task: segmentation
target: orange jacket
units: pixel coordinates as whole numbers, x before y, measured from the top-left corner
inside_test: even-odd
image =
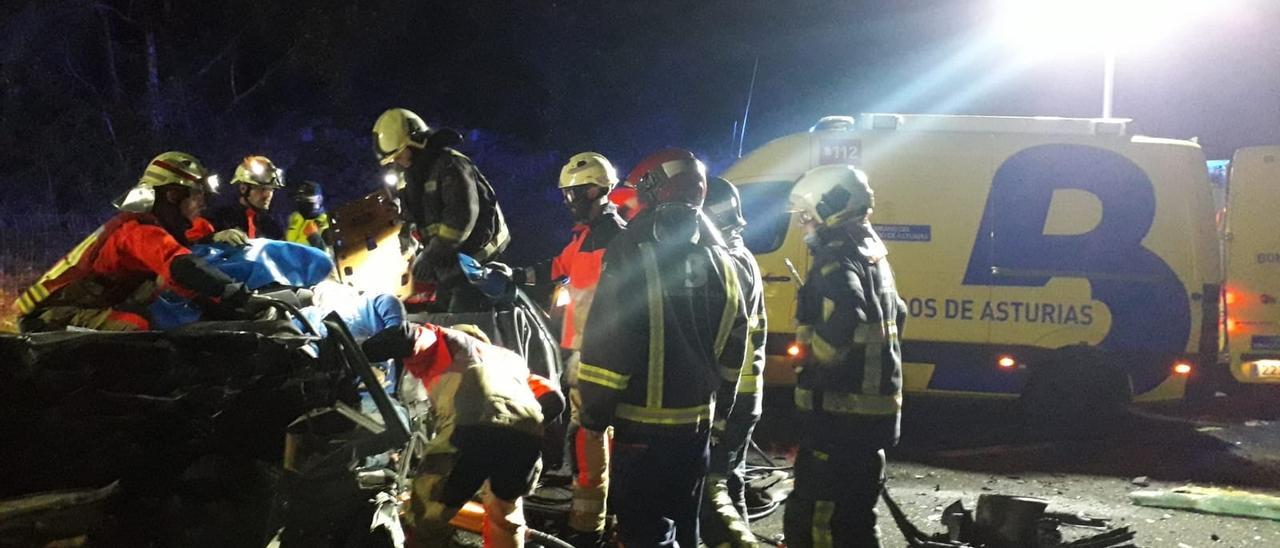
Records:
[[[148,214],[122,213],[114,217],[79,244],[70,253],[60,260],[23,294],[15,304],[22,316],[29,314],[43,304],[95,307],[109,307],[124,301],[143,283],[160,275],[169,285],[175,286],[169,268],[174,259],[191,253]],[[79,291],[81,284],[98,283],[99,289]]]
[[[532,267],[532,275],[527,277],[528,283],[542,283],[567,277],[570,305],[565,309],[561,345],[564,349],[581,349],[581,337],[600,276],[606,246],[627,225],[610,206],[599,218],[589,224],[580,223],[574,226],[572,240],[556,257]]]

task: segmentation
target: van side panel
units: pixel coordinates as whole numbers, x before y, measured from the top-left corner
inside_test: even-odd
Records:
[[[1215,246],[1212,202],[1199,148],[1192,143],[1111,135],[959,131],[909,131],[893,128],[798,134],[775,140],[733,166],[725,176],[739,186],[798,177],[806,170],[825,163],[852,163],[866,170],[877,197],[872,221],[889,247],[899,289],[911,312],[904,330],[904,378],[907,391],[1015,396],[1026,382],[1027,368],[996,366],[1002,357],[1032,368],[1052,360],[1054,349],[1081,343],[1106,349],[1133,377],[1135,392],[1161,398],[1181,396],[1182,379],[1170,375],[1174,362],[1194,355],[1205,366],[1202,325],[1207,296],[1221,279]],[[766,284],[771,328],[772,367],[786,364],[782,350],[794,330],[794,286],[775,282]],[[782,273],[782,257],[808,259],[794,219],[783,246],[758,256],[766,273]]]

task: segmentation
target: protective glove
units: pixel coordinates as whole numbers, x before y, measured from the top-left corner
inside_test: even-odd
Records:
[[[224,243],[236,246],[243,246],[248,244],[248,237],[246,233],[239,229],[233,228],[215,232],[211,238],[213,242],[220,243]]]

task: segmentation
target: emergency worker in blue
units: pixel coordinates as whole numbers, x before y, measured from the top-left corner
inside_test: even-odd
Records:
[[[900,333],[908,310],[897,292],[887,256],[888,251],[868,220],[874,205],[873,192],[864,173],[848,164],[817,167],[801,177],[790,194],[792,210],[799,215],[814,260],[797,302],[797,340],[802,345],[795,396],[801,437],[795,465],[795,488],[785,505],[784,528],[787,545],[794,548],[823,547],[880,547],[875,507],[884,485],[885,448],[895,445],[899,436],[902,390]]]

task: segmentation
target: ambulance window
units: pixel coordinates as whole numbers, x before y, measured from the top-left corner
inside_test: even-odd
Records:
[[[790,181],[745,184],[739,187],[747,226],[743,234],[746,246],[754,253],[768,253],[776,250],[783,244],[790,222],[790,215],[788,211],[788,197],[794,182]]]

